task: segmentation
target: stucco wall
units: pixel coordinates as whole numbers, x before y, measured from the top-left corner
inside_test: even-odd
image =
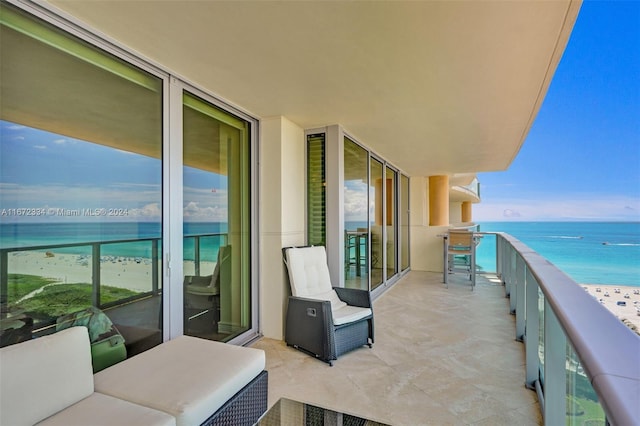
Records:
[[[281,252],[282,247],[293,245],[300,245],[304,243],[305,200],[304,131],[285,117],[275,117],[262,120],[260,140],[260,204],[258,208],[260,216],[260,281],[259,286],[261,305],[261,323],[262,333],[268,338],[283,339],[286,300],[290,292]]]

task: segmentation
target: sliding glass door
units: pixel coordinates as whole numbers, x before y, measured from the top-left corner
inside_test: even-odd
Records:
[[[249,123],[186,91],[183,98],[183,152],[184,164],[183,168],[184,292],[184,333],[214,340],[227,341],[248,330],[251,324],[250,182],[248,178],[250,157]]]
[[[386,254],[385,258],[386,270],[386,279],[393,277],[398,272],[397,263],[397,234],[398,230],[397,209],[397,174],[394,170],[387,166],[385,169],[385,228]]]
[[[162,341],[162,229],[163,79],[148,70],[136,66],[9,5],[2,3],[0,33],[1,92],[0,113],[0,321],[2,327],[2,345],[47,334],[73,325],[100,324],[89,334],[116,333],[122,334],[128,355],[133,355]]]
[[[345,136],[343,149],[344,167],[343,201],[344,217],[343,229],[344,237],[344,287],[367,289],[373,290],[386,283],[399,273],[400,234],[398,211],[398,172],[373,155],[361,146]]]
[[[348,138],[344,138],[344,219],[345,287],[365,289],[369,289],[369,259],[368,198],[369,193],[368,186],[368,152]]]
[[[384,231],[383,214],[384,208],[383,185],[383,163],[372,156],[370,164],[370,172],[369,191],[371,199],[370,205],[371,255],[371,288],[372,290],[384,283]]]
[[[72,325],[99,324],[101,331],[121,334],[128,357],[178,335],[184,332],[215,340],[242,342],[258,334],[255,268],[255,191],[255,161],[252,155],[257,121],[220,103],[163,70],[53,14],[27,2],[22,5],[26,10],[1,2],[0,15],[0,346],[45,335]],[[40,19],[25,11],[36,12]]]

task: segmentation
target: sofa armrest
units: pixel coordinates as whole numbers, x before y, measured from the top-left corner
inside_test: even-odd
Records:
[[[91,395],[94,391],[94,384],[88,332],[86,327],[72,327],[53,334],[2,348],[0,352],[0,394],[0,425],[26,424],[35,424]]]
[[[334,288],[338,296],[341,300],[349,305],[354,306],[366,308],[372,308],[371,296],[369,291],[365,290],[349,288],[335,287]]]

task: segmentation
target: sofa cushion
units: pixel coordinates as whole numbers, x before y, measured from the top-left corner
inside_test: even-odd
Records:
[[[93,393],[92,395],[45,419],[37,425],[42,426],[84,426],[88,425],[97,426],[130,425],[161,426],[176,426],[175,418],[166,413],[99,393]]]
[[[86,327],[73,327],[53,334],[0,349],[0,425],[32,425],[91,395],[94,390],[93,374],[88,333]]]
[[[265,366],[265,356],[262,350],[231,345],[188,336],[181,336],[95,374],[94,378],[96,391],[133,402],[147,407],[163,411],[175,417],[177,425],[199,425],[261,372]]]

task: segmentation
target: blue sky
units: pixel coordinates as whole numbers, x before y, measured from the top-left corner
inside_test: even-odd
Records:
[[[8,222],[88,221],[158,221],[161,217],[161,160],[75,139],[0,120],[0,134],[2,142],[0,153],[0,220]],[[185,166],[184,172],[185,221],[224,221],[227,217],[226,177]],[[66,210],[80,210],[80,216],[65,216]],[[91,215],[98,210],[99,215]]]
[[[507,171],[480,174],[482,202],[474,206],[474,221],[529,220],[640,220],[640,1],[587,1],[583,4],[570,39],[541,109],[520,152]],[[36,208],[57,209],[127,209],[128,217],[112,217],[113,220],[159,220],[161,211],[161,165],[159,160],[0,121],[1,150],[0,209]],[[185,220],[224,220],[227,215],[226,178],[185,167],[184,175],[185,197]],[[361,202],[346,206],[347,221],[366,216],[366,188],[350,188],[346,189],[361,194]],[[1,220],[68,220],[55,215],[27,218],[7,214]]]
[[[482,203],[474,205],[474,221],[541,220],[640,220],[640,1],[584,1],[570,39],[543,104],[523,146],[518,155],[506,172],[480,173]]]

